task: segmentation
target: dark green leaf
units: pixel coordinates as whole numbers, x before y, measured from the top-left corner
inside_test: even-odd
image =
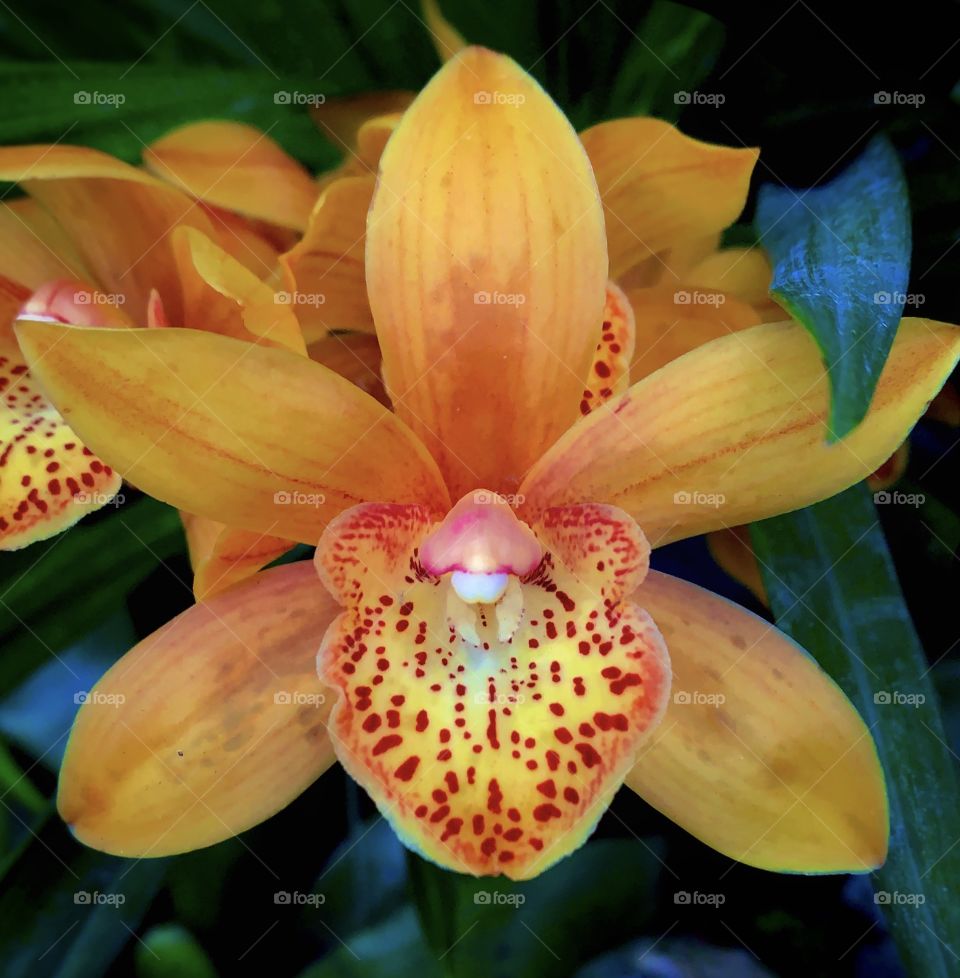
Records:
[[[751,534],[778,624],[813,655],[851,698],[872,731],[887,778],[892,834],[888,862],[875,876],[877,904],[885,914],[905,964],[914,978],[944,978],[956,974],[960,951],[960,905],[954,895],[960,873],[960,792],[927,662],[902,599],[899,584],[868,492],[861,484],[816,506],[752,525]]]
[[[768,185],[760,189],[756,219],[761,238],[775,265],[771,294],[810,331],[821,350],[828,369],[831,388],[830,441],[847,436],[865,416],[904,309],[909,276],[910,246],[910,213],[905,181],[897,154],[886,139],[878,136],[846,171],[825,186],[799,191]]]
[[[184,928],[175,923],[152,928],[143,938],[136,948],[135,956],[138,978],[216,978],[217,973],[203,949],[192,935]]]
[[[632,840],[599,840],[591,843],[535,879],[517,884],[505,878],[473,878],[445,871],[412,854],[409,859],[411,882],[426,937],[448,974],[463,978],[494,978],[567,972],[601,949],[624,940],[647,922],[659,871],[657,853]]]

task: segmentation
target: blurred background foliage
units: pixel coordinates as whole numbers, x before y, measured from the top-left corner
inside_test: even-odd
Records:
[[[362,794],[335,769],[280,815],[240,838],[179,858],[128,862],[87,850],[73,841],[53,810],[56,774],[80,690],[88,688],[124,650],[191,603],[190,574],[176,513],[130,490],[125,501],[44,544],[0,558],[0,962],[4,976],[291,976],[578,975],[582,977],[825,975],[927,975],[908,952],[895,950],[868,878],[775,876],[737,865],[696,842],[629,792],[621,792],[589,845],[545,876],[528,884],[482,883],[438,870],[405,852]],[[879,132],[888,134],[904,165],[913,213],[912,293],[924,295],[922,315],[957,322],[960,192],[956,90],[960,7],[936,2],[887,17],[874,4],[637,2],[633,0],[514,2],[445,0],[444,13],[467,39],[510,53],[539,79],[579,127],[624,114],[654,114],[705,140],[763,147],[755,182],[809,186],[831,179]],[[304,108],[274,104],[277,89],[341,94],[422,86],[439,64],[415,0],[128,0],[0,2],[0,143],[61,142],[96,146],[134,163],[150,141],[182,122],[216,116],[255,123],[317,172],[338,162],[338,152],[316,130]],[[897,641],[927,661],[942,698],[947,767],[960,749],[960,671],[953,606],[960,583],[958,469],[953,430],[925,420],[915,434],[903,491],[923,493],[923,505],[880,507],[880,520],[923,650],[907,621]],[[713,565],[701,540],[660,551],[657,565],[763,611],[753,597]],[[760,551],[800,553],[819,531],[838,541],[850,511],[828,510],[754,534]],[[823,632],[859,595],[816,586],[820,569],[809,554],[782,572],[819,613]],[[864,587],[897,587],[882,554],[856,570]],[[934,974],[960,973],[950,934],[921,934],[916,938],[947,947]],[[76,105],[77,90],[123,92],[124,105]],[[724,94],[723,106],[678,104],[676,92],[698,90]],[[731,240],[751,242],[755,189]],[[923,105],[878,103],[880,91],[923,93]],[[724,894],[723,908],[682,900],[691,892]],[[77,903],[80,893],[122,894],[123,903]],[[938,802],[935,793],[910,817],[921,823]],[[845,665],[824,662],[842,682]],[[810,634],[811,648],[830,636]]]

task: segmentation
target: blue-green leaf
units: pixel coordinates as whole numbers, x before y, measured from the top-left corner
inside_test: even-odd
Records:
[[[891,846],[886,864],[875,875],[875,901],[887,920],[907,969],[914,978],[944,978],[956,974],[960,960],[960,906],[954,894],[960,870],[960,792],[928,664],[908,613],[870,496],[862,485],[813,507],[752,525],[751,534],[778,625],[812,653],[851,698],[872,731],[886,775],[891,819]]]
[[[833,181],[821,187],[799,191],[768,185],[760,189],[756,218],[758,232],[775,266],[770,293],[810,331],[820,348],[827,366],[831,385],[830,441],[845,437],[863,420],[893,341],[907,298],[911,241],[909,204],[904,176],[896,152],[884,137],[875,137],[855,163]]]

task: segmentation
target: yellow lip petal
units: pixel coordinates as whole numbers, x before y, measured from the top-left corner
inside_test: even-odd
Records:
[[[869,730],[842,692],[808,655],[770,624],[731,603],[679,579],[652,571],[632,598],[652,616],[669,646],[674,675],[672,702],[625,782],[648,802],[703,841],[732,858],[760,868],[781,871],[834,873],[867,871],[882,865],[887,853],[889,822],[884,777]]]
[[[154,173],[206,203],[286,228],[303,231],[317,194],[317,188],[310,174],[266,134],[249,125],[225,121],[205,121],[180,127],[151,144],[143,153],[144,165]]]
[[[16,182],[51,213],[65,234],[70,238],[97,285],[107,294],[125,296],[125,310],[134,322],[145,322],[150,291],[157,289],[173,322],[180,320],[179,289],[168,233],[181,223],[197,228],[212,237],[216,232],[200,206],[186,195],[149,174],[93,149],[57,145],[0,148],[0,180]]]
[[[576,418],[606,298],[606,251],[601,208],[589,162],[568,122],[541,88],[509,58],[470,47],[446,64],[412,104],[386,147],[368,225],[366,262],[368,292],[384,360],[384,376],[397,413],[429,444],[455,496],[479,485],[511,493],[533,460]]]
[[[367,296],[364,272],[364,250],[366,238],[366,220],[375,184],[373,176],[339,178],[328,185],[310,216],[305,235],[293,248],[279,258],[285,282],[283,288],[298,319],[307,343],[313,342],[332,330],[373,331],[373,321]]]
[[[315,542],[332,516],[359,501],[381,498],[444,506],[449,501],[434,463],[410,431],[378,402],[319,364],[288,352],[189,329],[104,330],[21,322],[17,333],[31,368],[74,429],[116,469],[145,491],[181,509],[243,528],[302,542]]]
[[[334,762],[325,724],[332,698],[317,677],[314,654],[324,631],[338,610],[308,562],[272,569],[207,603],[196,605],[138,644],[116,663],[88,694],[74,724],[60,776],[57,809],[81,842],[104,851],[129,857],[162,856],[204,847],[242,832],[285,807]]]
[[[799,323],[763,324],[708,343],[665,366],[578,423],[543,457],[521,486],[525,513],[562,502],[601,501],[626,509],[642,525],[654,546],[697,534],[794,510],[832,495],[870,474],[900,445],[960,358],[960,328],[934,321],[903,319],[865,421],[844,441],[827,445],[828,380],[817,346]]]
[[[609,247],[611,276],[617,279],[655,254],[724,229],[735,221],[745,205],[750,179],[759,151],[712,145],[687,137],[672,125],[655,119],[635,117],[603,123],[586,130],[581,137],[592,163],[603,200]]]

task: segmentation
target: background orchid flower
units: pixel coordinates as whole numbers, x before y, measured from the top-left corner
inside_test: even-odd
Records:
[[[751,865],[783,870],[862,871],[882,863],[888,838],[884,783],[869,732],[839,689],[801,651],[767,623],[683,581],[646,570],[649,546],[804,506],[865,477],[896,447],[950,372],[960,351],[953,326],[904,319],[867,419],[847,441],[823,442],[829,387],[815,345],[795,322],[763,324],[705,344],[621,392],[627,363],[605,344],[612,320],[628,342],[633,322],[621,290],[608,288],[607,235],[596,175],[582,144],[545,93],[510,59],[471,47],[449,63],[406,110],[383,155],[366,237],[366,283],[392,410],[320,364],[286,350],[192,329],[104,330],[29,321],[16,328],[31,369],[75,429],[122,474],[161,500],[233,526],[318,545],[316,562],[265,571],[186,612],[123,657],[97,688],[127,694],[116,711],[81,708],[63,768],[58,807],[81,841],[125,855],[160,855],[210,844],[249,827],[288,803],[337,758],[371,795],[406,843],[452,869],[525,878],[541,871],[584,841],[622,780],[702,840]],[[688,709],[681,693],[725,696],[723,710]],[[598,403],[581,418],[585,389]]]

